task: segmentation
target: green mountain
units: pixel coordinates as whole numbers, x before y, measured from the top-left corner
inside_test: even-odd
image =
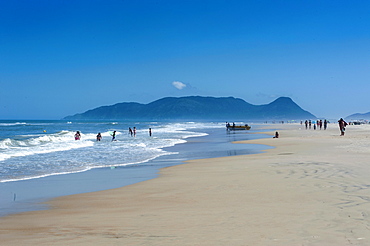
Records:
[[[263,120],[267,119],[284,120],[294,120],[313,119],[317,117],[304,110],[300,107],[288,97],[281,97],[270,103],[265,105],[253,105],[241,99],[232,97],[223,97],[219,98],[213,97],[189,96],[187,97],[166,97],[147,104],[143,104],[131,102],[126,102],[108,106],[104,106],[89,110],[83,113],[65,117],[64,119],[70,120],[99,119],[135,119],[158,120],[218,120]]]

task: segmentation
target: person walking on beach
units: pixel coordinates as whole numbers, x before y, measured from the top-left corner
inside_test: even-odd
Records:
[[[327,123],[328,123],[326,119],[325,118],[323,125],[324,123],[324,130],[328,129],[327,128]]]
[[[75,135],[74,134],[75,140],[80,140],[81,136],[80,132],[78,130]]]
[[[340,136],[344,136],[345,130],[346,125],[347,127],[347,122],[346,122],[341,118],[342,119],[338,120],[338,122],[341,134]]]
[[[306,120],[305,123],[305,127],[307,130],[308,126],[308,120]]]
[[[96,137],[98,139],[95,141],[101,141],[102,137],[100,132],[99,132]]]

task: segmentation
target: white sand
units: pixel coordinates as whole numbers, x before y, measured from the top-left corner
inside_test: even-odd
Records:
[[[159,178],[117,189],[58,198],[50,202],[52,210],[31,212],[0,218],[0,245],[211,245],[344,245],[370,245],[370,125],[348,126],[346,136],[340,137],[337,125],[329,125],[329,130],[306,130],[296,123],[291,125],[273,125],[280,128],[280,137],[249,141],[245,143],[260,143],[277,147],[260,154],[209,159],[191,161],[183,165],[163,169]]]

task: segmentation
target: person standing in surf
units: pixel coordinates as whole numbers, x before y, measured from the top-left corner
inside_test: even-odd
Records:
[[[151,138],[152,135],[152,131],[150,127],[149,129],[149,135]]]
[[[74,134],[75,140],[80,140],[81,136],[80,132],[78,130],[75,135]]]
[[[112,141],[115,141],[116,131],[113,131],[112,136]]]
[[[97,136],[96,135],[97,141],[101,141],[102,137],[100,131]]]

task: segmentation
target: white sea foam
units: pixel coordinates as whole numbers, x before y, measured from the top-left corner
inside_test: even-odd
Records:
[[[65,131],[63,131],[57,134],[51,134],[28,138],[22,140],[10,139],[8,138],[0,141],[0,161],[15,157],[25,156],[60,151],[64,151],[77,148],[81,148],[93,145],[93,142],[88,140],[76,141],[72,141],[74,133]]]
[[[12,135],[12,132],[2,131],[0,126],[0,162],[0,182],[4,182],[36,178],[69,173],[80,172],[100,167],[135,165],[146,162],[160,156],[174,154],[162,149],[178,144],[185,143],[187,138],[208,135],[198,129],[225,127],[221,123],[199,123],[195,122],[175,123],[164,123],[152,122],[148,123],[106,122],[32,122],[13,127],[20,127],[15,131],[16,135]],[[137,128],[136,137],[131,137],[127,129],[134,126]],[[74,135],[77,129],[81,132],[81,140],[75,142]],[[96,142],[96,136],[99,131],[102,136],[102,141]],[[116,130],[116,141],[112,141],[111,133]],[[149,137],[148,127],[152,128],[153,137]],[[4,137],[1,132],[9,134]],[[43,132],[46,126],[48,131]]]
[[[0,123],[0,126],[14,126],[21,125],[25,125],[28,123],[24,122],[16,122],[12,123]]]

